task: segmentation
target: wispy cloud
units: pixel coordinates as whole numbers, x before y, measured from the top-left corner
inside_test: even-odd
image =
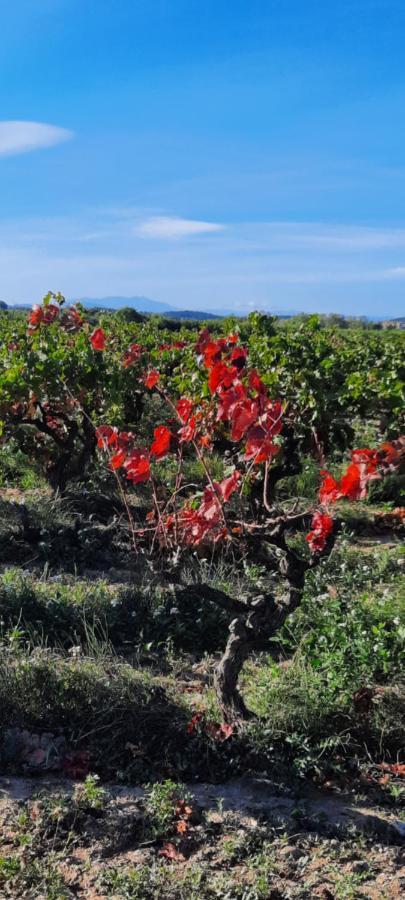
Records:
[[[223,231],[225,226],[222,224],[196,220],[192,220],[175,217],[158,216],[149,218],[139,223],[135,230],[136,234],[145,238],[160,239],[176,239],[198,235]]]
[[[393,267],[385,270],[383,275],[387,278],[405,278],[405,266],[399,266]]]
[[[35,301],[50,289],[61,290],[69,297],[119,295],[124,296],[143,295],[189,309],[232,309],[242,312],[248,308],[335,311],[360,314],[379,313],[400,315],[403,307],[405,228],[367,228],[359,225],[285,221],[218,223],[159,215],[160,209],[130,207],[122,210],[95,209],[79,210],[72,216],[8,220],[0,218],[0,249],[1,297],[10,302]],[[215,232],[200,230],[200,226],[215,228]],[[167,223],[175,224],[175,236]],[[138,231],[149,224],[147,234]]]
[[[11,120],[9,121],[0,121],[0,156],[8,156],[28,152],[37,149],[52,146],[63,142],[71,138],[74,134],[70,130],[52,125],[36,122]]]
[[[322,251],[338,251],[359,252],[373,250],[385,250],[405,248],[405,228],[382,228],[364,227],[353,225],[335,225],[320,223],[282,223],[268,223],[280,240],[291,246],[318,249]]]

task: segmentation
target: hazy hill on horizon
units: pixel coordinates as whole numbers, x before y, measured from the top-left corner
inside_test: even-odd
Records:
[[[161,301],[156,301],[142,295],[129,297],[121,296],[108,296],[100,298],[94,298],[84,297],[67,301],[70,303],[78,302],[91,309],[98,308],[103,308],[111,310],[118,310],[126,307],[132,308],[142,313],[159,314],[165,315],[172,318],[195,319],[201,319],[220,318],[235,315],[242,315],[226,309],[219,309],[214,312],[210,309],[200,310],[183,309]]]
[[[120,296],[110,296],[99,298],[82,297],[75,300],[69,300],[69,303],[78,302],[87,307],[94,308],[104,307],[110,309],[120,309],[126,307],[130,307],[135,309],[140,312],[163,313],[173,311],[174,307],[166,303],[153,300],[142,295],[130,297]]]

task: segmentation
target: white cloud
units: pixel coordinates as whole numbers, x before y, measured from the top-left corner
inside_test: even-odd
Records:
[[[401,314],[403,303],[405,228],[379,228],[366,230],[363,226],[300,222],[229,222],[221,233],[194,233],[176,240],[153,233],[155,239],[137,233],[136,228],[149,223],[161,222],[158,209],[132,207],[127,210],[83,209],[70,216],[4,219],[0,215],[0,297],[8,302],[35,302],[50,289],[60,290],[69,297],[119,295],[124,296],[143,295],[187,309],[234,309],[240,312],[252,308],[295,309],[383,314],[387,317]],[[318,246],[318,236],[332,239]]]
[[[384,275],[388,278],[405,278],[405,266],[400,266],[391,268],[385,270]]]
[[[5,156],[18,154],[31,151],[39,148],[52,146],[70,139],[74,134],[67,129],[42,123],[26,121],[11,121],[0,121],[0,156]]]
[[[202,234],[218,232],[224,230],[224,225],[216,223],[195,220],[191,220],[175,217],[167,217],[162,216],[148,218],[139,224],[136,229],[136,234],[142,237],[156,239],[175,239]]]

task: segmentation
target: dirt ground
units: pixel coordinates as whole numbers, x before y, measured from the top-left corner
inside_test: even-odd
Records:
[[[0,778],[0,897],[99,900],[106,898],[215,898],[242,900],[319,897],[325,900],[344,898],[399,898],[405,895],[405,870],[403,853],[404,823],[380,809],[358,803],[355,797],[338,795],[303,785],[300,792],[264,779],[247,777],[223,783],[188,786],[192,813],[184,831],[155,835],[145,827],[146,808],[143,788],[107,784],[90,791],[77,783],[48,776],[44,778]]]

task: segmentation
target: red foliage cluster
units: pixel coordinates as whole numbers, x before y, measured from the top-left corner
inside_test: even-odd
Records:
[[[263,382],[256,370],[247,368],[248,349],[238,345],[238,336],[233,334],[214,340],[207,328],[199,336],[195,348],[200,362],[207,371],[211,399],[195,401],[184,395],[174,404],[163,388],[160,373],[152,367],[141,380],[149,390],[156,389],[176,416],[155,429],[151,447],[135,447],[134,435],[119,432],[110,426],[102,426],[97,432],[99,446],[110,453],[109,465],[112,470],[123,469],[127,478],[136,484],[152,479],[151,462],[160,460],[171,452],[180,453],[182,444],[192,443],[198,457],[206,469],[207,482],[201,501],[196,506],[196,498],[186,501],[179,510],[172,506],[173,499],[160,511],[155,497],[155,510],[148,515],[148,521],[153,523],[159,540],[167,541],[171,537],[184,546],[195,546],[208,539],[213,544],[230,536],[223,508],[244,483],[244,472],[235,468],[230,476],[219,482],[212,480],[201,451],[210,447],[216,429],[228,428],[231,441],[244,444],[240,454],[241,464],[250,464],[245,470],[245,479],[254,465],[269,464],[280,448],[275,439],[281,434],[283,422],[283,407],[280,401],[271,399]],[[343,497],[353,500],[365,498],[369,481],[379,478],[381,468],[396,467],[401,450],[400,442],[393,442],[375,450],[364,448],[353,450],[350,464],[339,482],[326,470],[322,471],[322,483],[319,495],[320,504],[326,506]],[[312,554],[323,551],[333,530],[333,519],[326,512],[319,510],[314,513],[307,541]],[[133,343],[123,358],[123,367],[127,367],[140,357],[143,348]],[[89,338],[97,349],[104,349],[107,339],[102,329],[96,329]],[[176,349],[184,345],[184,341],[173,345],[162,345],[161,349]]]
[[[151,459],[159,460],[185,443],[194,443],[198,456],[199,448],[210,448],[213,428],[228,424],[231,440],[235,442],[246,441],[244,458],[254,464],[270,460],[279,448],[273,443],[282,426],[282,407],[279,401],[274,402],[268,397],[265,386],[255,371],[246,374],[247,349],[237,346],[237,336],[233,335],[213,341],[207,329],[199,337],[196,349],[208,372],[208,382],[214,400],[207,404],[196,404],[186,396],[181,397],[175,406],[160,387],[160,373],[152,367],[142,379],[148,390],[156,388],[176,414],[176,418],[170,422],[178,427],[170,428],[163,424],[154,429],[154,437],[150,448],[135,448],[132,434],[123,444],[122,435],[110,426],[102,426],[98,431],[99,446],[110,453],[109,467],[114,470],[123,469],[128,479],[136,483],[151,479]],[[213,544],[228,535],[223,508],[240,485],[243,473],[235,469],[229,477],[218,483],[209,478],[202,499],[197,509],[193,502],[186,502],[180,510],[158,518],[157,528],[176,535],[185,545],[196,545],[208,536]],[[142,352],[139,345],[131,345],[123,360],[124,367],[130,365]],[[97,349],[102,349],[106,345],[103,329],[97,329],[90,338]]]
[[[156,386],[160,379],[160,375],[158,371],[154,369],[151,369],[144,378],[143,381],[146,387],[151,390]]]
[[[149,480],[151,474],[150,469],[150,451],[146,448],[135,448],[134,445],[135,438],[132,432],[119,432],[118,429],[108,425],[100,426],[96,429],[97,444],[99,448],[109,452],[109,466],[111,470],[115,471],[123,467],[127,478],[134,483],[141,483]]]
[[[37,304],[34,304],[28,318],[28,332],[31,333],[37,330],[41,324],[51,324],[56,319],[60,312],[60,308],[58,304],[51,303],[47,306],[41,306]]]
[[[193,814],[193,809],[184,799],[180,799],[177,803],[175,809],[175,815],[176,819],[175,828],[178,834],[184,834],[188,830],[191,818]]]
[[[124,354],[123,359],[123,364],[124,368],[128,368],[130,366],[135,362],[139,360],[142,352],[142,349],[140,345],[134,342]]]
[[[327,514],[323,513],[320,511],[316,511],[312,519],[311,528],[312,529],[306,537],[307,542],[308,542],[311,552],[320,552],[325,548],[327,540],[333,529],[333,519]]]
[[[165,343],[161,345],[160,344],[159,350],[162,351],[170,351],[175,350],[182,349],[187,345],[187,341],[178,341],[171,344]]]
[[[327,505],[334,503],[339,499],[360,500],[366,498],[368,482],[381,478],[381,471],[389,469],[395,469],[399,463],[404,442],[401,439],[395,442],[382,444],[380,448],[374,449],[363,448],[353,450],[351,454],[351,461],[340,481],[335,480],[326,470],[321,470],[322,483],[319,493],[319,499],[322,504]]]
[[[170,450],[173,437],[169,429],[165,426],[161,425],[154,430],[154,438],[149,452],[157,458],[155,459],[160,459],[166,455]]]
[[[91,333],[90,337],[90,341],[94,349],[98,351],[103,351],[106,346],[106,336],[104,331],[100,326]]]
[[[177,533],[177,539],[181,538],[182,544],[192,546],[200,544],[203,539],[209,536],[210,542],[214,544],[228,536],[228,531],[223,510],[223,506],[237,489],[242,475],[238,470],[234,470],[231,476],[219,482],[215,482],[205,488],[202,501],[197,509],[190,504],[184,506],[176,515],[172,514],[166,517],[163,525],[168,532]]]
[[[187,732],[191,734],[198,729],[199,726],[202,726],[203,730],[214,740],[218,742],[223,742],[231,737],[234,732],[234,725],[227,723],[211,723],[213,722],[206,723],[204,717],[204,713],[195,713],[187,726]]]
[[[74,306],[62,311],[60,304],[52,301],[47,304],[40,305],[34,304],[28,316],[28,334],[31,334],[38,330],[41,325],[51,325],[57,318],[60,325],[67,331],[75,331],[81,328],[83,324],[83,320],[79,312]]]
[[[172,842],[165,842],[162,848],[159,850],[158,855],[171,861],[184,861],[185,859],[184,855],[178,850]]]
[[[270,461],[279,450],[273,439],[282,431],[282,404],[278,401],[274,401],[268,397],[266,387],[254,369],[249,372],[244,384],[242,380],[247,362],[247,348],[237,346],[237,335],[231,335],[213,342],[209,333],[207,329],[200,334],[196,347],[197,351],[203,358],[205,366],[209,370],[208,385],[211,393],[218,397],[217,422],[227,422],[231,429],[231,440],[237,442],[246,440],[245,459],[250,460],[255,464]]]

